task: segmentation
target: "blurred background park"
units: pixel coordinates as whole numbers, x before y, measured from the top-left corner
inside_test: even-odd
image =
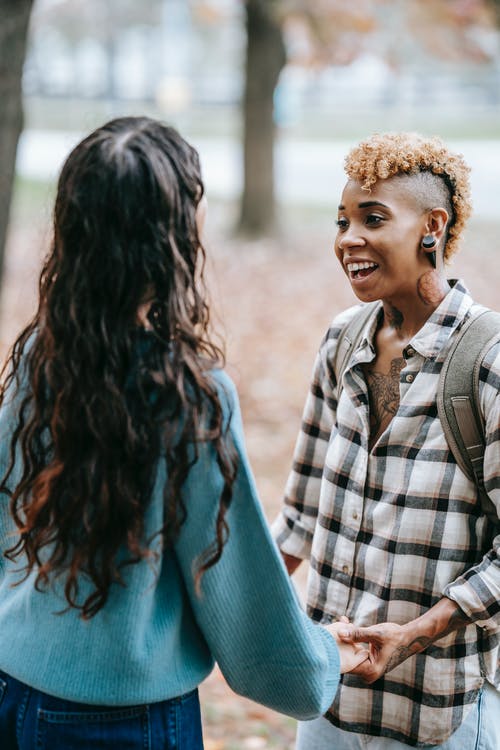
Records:
[[[206,230],[207,268],[215,329],[226,342],[227,364],[240,392],[249,451],[267,516],[271,520],[279,509],[315,352],[332,316],[355,301],[332,253],[337,205],[344,181],[343,159],[350,146],[373,132],[404,129],[439,135],[464,155],[470,165],[475,214],[449,276],[462,276],[478,301],[497,309],[500,275],[498,253],[500,182],[500,2],[485,0],[149,0],[0,0],[0,355],[3,359],[16,334],[35,310],[38,273],[50,240],[52,203],[58,171],[69,150],[87,131],[120,114],[149,114],[174,124],[199,150],[210,208]],[[202,688],[206,750],[292,749],[295,722],[235,697],[216,670]],[[305,571],[298,571],[297,587],[303,589]]]

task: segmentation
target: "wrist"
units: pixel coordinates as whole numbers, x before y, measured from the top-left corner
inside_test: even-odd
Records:
[[[454,601],[444,597],[430,609],[419,617],[403,626],[405,638],[408,644],[417,639],[421,644],[428,644],[433,642],[455,630],[468,624],[468,620],[462,611]]]

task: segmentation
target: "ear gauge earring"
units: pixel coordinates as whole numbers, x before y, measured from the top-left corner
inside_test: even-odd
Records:
[[[422,247],[426,253],[433,268],[435,269],[437,264],[436,251],[430,249],[436,247],[436,239],[432,235],[428,234],[423,237],[421,243]]]
[[[421,245],[424,250],[428,250],[436,246],[436,239],[431,234],[427,234],[429,235],[426,235],[422,238]]]

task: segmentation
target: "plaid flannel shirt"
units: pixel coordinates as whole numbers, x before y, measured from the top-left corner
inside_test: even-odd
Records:
[[[400,404],[396,415],[370,452],[368,448],[369,429],[368,392],[361,365],[375,359],[374,337],[382,307],[376,309],[368,322],[360,346],[352,354],[346,370],[339,404],[332,360],[340,333],[359,305],[335,318],[319,349],[282,511],[274,524],[274,533],[282,552],[310,560],[307,594],[308,612],[312,619],[326,624],[345,614],[360,627],[387,621],[403,624],[418,617],[445,595],[456,602],[470,619],[471,624],[438,640],[420,654],[411,657],[370,686],[354,675],[345,675],[327,717],[334,724],[349,731],[390,737],[415,746],[441,743],[459,726],[472,706],[485,679],[499,687],[500,577],[500,528],[483,516],[475,487],[457,465],[446,442],[437,412],[436,395],[439,373],[455,334],[475,305],[462,283],[458,281],[404,350],[405,365],[400,374]],[[485,357],[480,374],[480,401],[486,421],[485,486],[491,499],[500,513],[500,344],[495,344]]]

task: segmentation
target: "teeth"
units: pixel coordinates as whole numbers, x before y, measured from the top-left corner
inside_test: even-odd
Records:
[[[354,272],[360,270],[372,268],[376,268],[377,264],[372,262],[368,262],[354,263],[348,263],[347,268],[349,272]]]

